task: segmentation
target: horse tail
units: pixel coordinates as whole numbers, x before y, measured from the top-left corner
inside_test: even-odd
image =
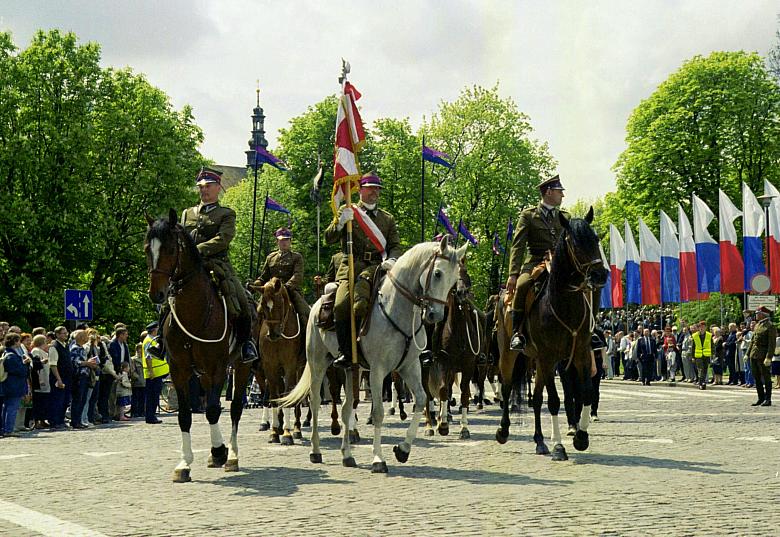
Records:
[[[294,406],[303,400],[310,393],[312,380],[311,366],[309,362],[307,361],[305,368],[297,384],[287,395],[276,400],[282,407],[290,407]]]

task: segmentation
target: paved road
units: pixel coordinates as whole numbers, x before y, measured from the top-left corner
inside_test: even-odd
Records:
[[[267,433],[257,432],[259,410],[249,410],[242,425],[240,473],[205,468],[209,438],[204,416],[196,416],[192,439],[196,452],[191,484],[172,484],[170,474],[178,459],[179,433],[175,418],[167,415],[160,427],[133,422],[96,430],[52,433],[0,440],[0,535],[469,535],[778,535],[780,531],[780,408],[751,408],[754,392],[737,387],[718,387],[702,392],[685,385],[645,387],[617,380],[603,382],[600,421],[591,425],[591,449],[580,454],[564,439],[571,460],[558,463],[533,453],[531,411],[514,416],[509,443],[500,446],[493,440],[499,413],[494,405],[471,415],[472,440],[460,441],[454,424],[450,437],[419,438],[406,465],[395,462],[390,447],[401,440],[407,425],[390,416],[386,439],[389,475],[370,474],[371,447],[367,439],[354,451],[360,469],[342,468],[336,440],[330,437],[325,415],[322,422],[324,465],[308,463],[308,441],[290,448],[267,444]],[[360,422],[361,433],[366,438],[373,429]],[[545,431],[549,437],[549,417],[543,416]]]

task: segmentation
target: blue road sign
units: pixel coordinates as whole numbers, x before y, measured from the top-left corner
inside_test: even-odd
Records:
[[[91,290],[82,290],[66,289],[64,296],[65,320],[92,320],[93,316],[93,296]]]

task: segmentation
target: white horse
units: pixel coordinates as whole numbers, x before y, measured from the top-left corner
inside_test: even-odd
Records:
[[[414,395],[413,415],[404,441],[393,448],[397,461],[406,462],[416,435],[426,397],[422,384],[419,353],[426,348],[426,334],[422,327],[423,321],[431,324],[443,320],[447,295],[458,279],[459,262],[465,253],[467,244],[458,249],[450,248],[446,238],[439,243],[420,243],[401,256],[390,270],[381,287],[370,314],[372,318],[369,332],[360,338],[359,344],[370,369],[370,386],[381,387],[386,375],[396,369]],[[322,463],[317,424],[320,405],[320,388],[332,357],[338,354],[336,333],[322,330],[314,324],[319,315],[320,303],[319,299],[312,308],[308,323],[306,344],[307,364],[299,382],[288,395],[279,401],[284,406],[294,405],[310,394],[312,415],[311,462]],[[387,473],[387,466],[381,449],[381,429],[384,417],[381,389],[373,389],[372,394],[372,416],[374,428],[372,473]],[[344,424],[344,435],[341,448],[343,466],[357,467],[351,452],[349,433],[353,419],[353,400],[352,375],[347,373],[341,417]]]

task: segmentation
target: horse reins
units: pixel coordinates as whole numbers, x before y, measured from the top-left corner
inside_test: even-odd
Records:
[[[264,318],[263,321],[270,325],[277,324],[281,323],[282,325],[280,332],[281,337],[288,340],[292,340],[296,338],[300,335],[300,316],[296,311],[297,331],[295,335],[291,336],[286,336],[284,333],[284,328],[286,327],[287,321],[289,317],[289,313],[293,308],[291,304],[286,304],[286,305],[282,319],[270,319]],[[283,298],[282,296],[282,301],[285,302]]]

